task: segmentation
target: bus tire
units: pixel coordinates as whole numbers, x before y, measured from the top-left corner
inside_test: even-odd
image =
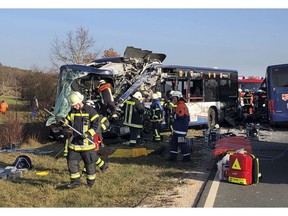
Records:
[[[214,128],[217,123],[218,119],[217,121],[217,114],[215,109],[213,108],[209,108],[208,113],[208,128],[212,128],[210,129]]]

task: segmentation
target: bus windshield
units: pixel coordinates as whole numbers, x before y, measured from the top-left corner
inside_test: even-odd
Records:
[[[271,74],[271,84],[275,87],[288,87],[288,67],[275,67],[277,68],[273,68]]]

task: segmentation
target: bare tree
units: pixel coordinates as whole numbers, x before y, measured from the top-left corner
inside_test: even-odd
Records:
[[[82,27],[78,27],[75,32],[71,31],[67,33],[67,37],[65,41],[60,41],[57,36],[51,44],[52,46],[50,56],[50,60],[54,67],[59,68],[60,65],[65,64],[81,64],[90,62],[98,57],[98,52],[91,52],[90,50],[94,48],[95,42],[94,38],[89,36],[89,31]]]

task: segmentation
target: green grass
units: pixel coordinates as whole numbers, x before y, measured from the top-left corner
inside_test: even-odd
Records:
[[[62,144],[56,143],[44,145],[46,149],[54,149],[53,155],[38,155],[26,153],[31,159],[35,167],[33,170],[25,171],[20,179],[12,180],[0,180],[0,188],[1,192],[0,197],[0,207],[135,207],[147,196],[151,196],[175,186],[175,180],[171,176],[180,175],[185,171],[181,168],[171,167],[167,162],[166,166],[163,158],[153,155],[134,158],[104,158],[110,165],[108,170],[104,173],[97,172],[96,184],[91,190],[85,187],[86,182],[84,177],[81,178],[83,187],[71,190],[61,190],[61,187],[69,182],[69,174],[67,170],[66,159],[62,158],[56,159],[54,157],[62,147]],[[1,159],[0,166],[5,167],[12,163],[22,153],[1,153]],[[41,171],[49,171],[48,175],[39,177],[36,173]]]
[[[13,96],[7,96],[3,95],[0,97],[0,101],[4,100],[5,101],[7,102],[10,108],[13,108],[13,110],[18,110],[24,107],[28,106],[28,102],[21,99],[21,98]]]

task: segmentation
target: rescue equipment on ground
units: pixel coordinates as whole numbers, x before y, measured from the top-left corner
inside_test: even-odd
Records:
[[[216,148],[215,147],[216,141],[218,141],[221,137],[220,128],[219,130],[219,126],[218,124],[213,128],[208,128],[205,132],[204,141],[205,139],[205,147],[210,147],[212,149]]]
[[[249,138],[249,137],[254,138],[258,138],[259,134],[259,126],[257,129],[257,125],[256,125],[253,123],[247,123],[246,126],[246,137]]]
[[[229,137],[225,137],[217,141],[215,145],[215,149],[213,151],[214,156],[226,155],[227,151],[235,151],[243,148],[246,152],[251,154],[252,152],[251,141],[243,136],[233,136]]]
[[[133,157],[146,156],[154,150],[149,150],[145,148],[122,148],[124,149],[120,148],[122,149],[116,149],[116,151],[108,157],[110,158],[114,157],[118,158],[119,156],[120,158],[125,157]]]
[[[13,166],[17,169],[27,169],[29,170],[33,168],[32,162],[30,158],[28,156],[24,155],[19,155],[21,156],[18,156],[13,164]]]
[[[259,179],[261,176],[259,165],[259,159],[255,157],[255,155],[243,152],[241,153],[236,152],[234,153],[230,153],[229,164],[229,169],[227,173],[228,178],[228,182],[245,185],[247,185],[259,183]]]

